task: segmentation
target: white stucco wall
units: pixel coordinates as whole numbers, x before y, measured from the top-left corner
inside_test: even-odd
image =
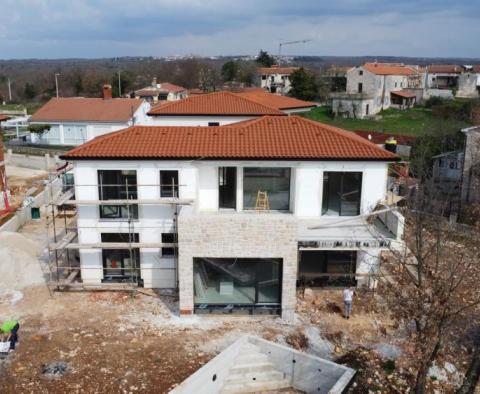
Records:
[[[218,122],[222,125],[230,124],[257,118],[256,116],[220,116],[222,115],[214,116],[193,116],[149,116],[145,123],[152,126],[208,126],[208,122]]]
[[[321,216],[323,185],[323,172],[328,171],[357,171],[363,174],[360,213],[368,213],[374,209],[379,200],[384,198],[387,180],[387,164],[382,162],[343,162],[339,161],[323,162],[266,161],[91,161],[76,161],[74,168],[76,189],[75,193],[78,200],[98,200],[97,171],[103,169],[128,169],[137,171],[137,178],[138,188],[138,199],[156,199],[160,197],[160,169],[171,169],[179,171],[179,197],[195,199],[194,212],[218,212],[218,168],[222,166],[237,166],[237,211],[243,210],[243,167],[291,167],[290,212],[297,218],[317,218]],[[161,233],[174,232],[174,209],[169,205],[139,205],[139,219],[134,222],[134,232],[138,233],[140,242],[161,242]],[[176,287],[175,261],[170,257],[162,257],[160,249],[140,249],[141,273],[145,287],[166,288]],[[101,233],[115,232],[128,233],[128,225],[126,221],[100,219],[98,206],[79,205],[78,210],[79,243],[101,243]],[[80,249],[83,282],[91,284],[99,283],[103,276],[102,253],[100,249],[94,250]],[[338,217],[332,216],[331,220],[338,220]]]

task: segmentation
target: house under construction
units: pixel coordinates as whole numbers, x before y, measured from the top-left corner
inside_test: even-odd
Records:
[[[388,164],[400,160],[397,156],[349,132],[294,116],[267,117],[232,125],[216,127],[134,127],[100,137],[68,152],[63,157],[72,167],[74,186],[64,188],[62,193],[52,197],[50,228],[54,227],[51,248],[52,279],[57,288],[132,289],[137,287],[179,289],[180,314],[220,312],[227,313],[272,313],[291,318],[295,308],[297,285],[326,286],[333,284],[369,285],[369,279],[378,267],[380,252],[401,235],[402,219],[391,209],[382,210],[384,225],[371,224],[365,219],[385,200]]]

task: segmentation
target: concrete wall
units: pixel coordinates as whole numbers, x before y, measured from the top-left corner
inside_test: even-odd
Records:
[[[185,215],[181,212],[178,220],[179,236],[179,274],[180,308],[182,314],[188,314],[193,312],[194,303],[193,274],[193,258],[198,257],[223,258],[281,258],[283,274],[282,283],[282,317],[288,319],[293,318],[296,301],[297,257],[297,246],[296,237],[297,229],[296,222],[292,216],[281,214],[267,214],[261,215],[253,213],[240,215],[236,214],[211,214]]]
[[[50,155],[46,154],[42,156],[38,156],[19,154],[12,153],[10,148],[5,156],[5,161],[7,165],[42,170],[46,171],[50,171],[56,168],[61,161],[57,156],[51,157]]]
[[[462,185],[462,202],[471,203],[476,203],[480,202],[480,126],[475,126],[464,130],[463,131],[466,136]]]
[[[31,213],[31,208],[36,207],[40,208],[41,207],[48,202],[50,190],[54,195],[60,191],[62,184],[60,179],[57,179],[51,183],[52,190],[49,186],[46,190],[41,192],[36,196],[32,198],[29,202],[20,208],[16,211],[14,216],[0,227],[0,232],[5,231],[13,232],[17,231],[24,225],[29,221],[32,220]]]
[[[475,98],[479,97],[479,86],[477,86],[477,74],[468,72],[460,75],[458,79],[458,89],[455,97],[468,98]]]
[[[262,353],[269,356],[269,361],[273,363],[275,369],[284,373],[286,379],[290,381],[292,387],[306,393],[339,394],[345,390],[356,371],[352,369],[318,357],[312,356],[288,347],[264,340],[258,337],[245,335],[240,338],[170,392],[170,394],[189,394],[194,392],[198,394],[212,394],[219,393],[231,367],[233,366],[242,347],[252,344],[259,347]]]

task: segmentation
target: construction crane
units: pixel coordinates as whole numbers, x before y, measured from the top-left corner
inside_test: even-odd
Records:
[[[305,40],[300,40],[284,42],[281,42],[279,45],[278,57],[279,61],[280,62],[282,47],[286,45],[291,45],[295,44],[306,43],[312,41],[312,39],[303,39]]]

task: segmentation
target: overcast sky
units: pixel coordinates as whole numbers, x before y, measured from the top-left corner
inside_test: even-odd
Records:
[[[237,0],[0,0],[0,58],[47,58],[186,55],[215,55],[256,54],[260,48],[277,54],[279,42],[306,39],[312,39],[308,43],[285,47],[282,54],[315,55],[388,55],[434,57],[480,57],[480,0]]]

